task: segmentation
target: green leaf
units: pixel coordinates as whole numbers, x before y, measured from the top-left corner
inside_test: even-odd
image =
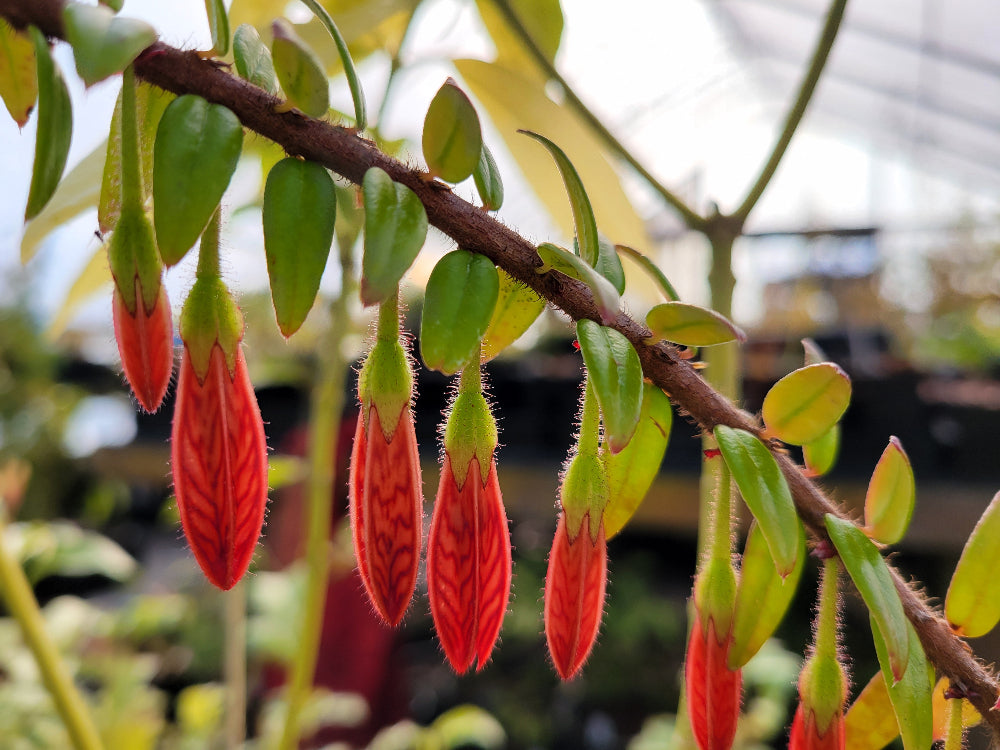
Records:
[[[934,674],[933,667],[928,664],[920,640],[911,624],[906,622],[909,647],[909,659],[902,678],[893,683],[889,656],[886,644],[880,633],[879,625],[873,616],[871,623],[874,642],[884,680],[902,738],[904,750],[925,750],[933,744],[933,722],[932,695]]]
[[[124,3],[124,0],[99,0],[99,3],[108,7],[116,13],[120,11]]]
[[[980,637],[991,631],[1000,619],[1000,575],[996,574],[1000,566],[1000,546],[997,542],[1000,537],[1000,491],[992,499],[967,541],[950,583],[945,602],[945,615],[954,630],[960,635],[966,637]]]
[[[723,457],[730,470],[744,500],[756,519],[767,542],[777,573],[782,577],[789,576],[797,566],[800,554],[802,529],[786,480],[770,451],[758,438],[746,431],[719,424],[713,431]]]
[[[545,302],[536,292],[520,282],[516,281],[503,270],[499,270],[499,293],[492,317],[483,340],[483,361],[490,361],[519,338],[536,320],[544,308]]]
[[[500,174],[494,158],[487,145],[483,142],[478,164],[473,173],[476,188],[485,209],[492,211],[499,210],[503,203],[504,191]]]
[[[25,213],[25,220],[29,220],[38,215],[52,196],[60,180],[66,164],[72,133],[72,106],[67,87],[60,70],[51,56],[47,41],[42,33],[35,27],[30,27],[29,33],[34,45],[37,68],[38,92],[38,120],[36,133],[34,166]]]
[[[610,281],[620,295],[624,294],[626,282],[623,266],[614,245],[606,238],[599,234],[599,246],[597,262],[594,267],[599,273]]]
[[[701,347],[737,341],[742,343],[746,337],[742,330],[726,318],[712,310],[691,304],[675,301],[671,301],[654,306],[646,315],[646,324],[650,329],[652,338],[658,340],[667,340],[685,346]]]
[[[628,445],[636,429],[641,414],[643,376],[638,356],[630,342],[618,331],[598,324],[588,319],[583,319],[577,322],[577,336],[585,364],[599,404],[604,425],[604,440],[612,453],[618,453]]]
[[[501,724],[488,712],[477,706],[468,704],[457,706],[448,710],[435,719],[430,728],[432,735],[439,744],[440,750],[455,750],[459,748],[474,747],[486,750],[500,750],[507,746],[507,737]]]
[[[244,79],[273,95],[279,95],[279,88],[278,81],[270,51],[261,39],[255,27],[248,24],[241,24],[235,31],[233,39],[233,54],[238,74]]]
[[[65,330],[73,315],[77,311],[81,304],[99,291],[103,289],[113,280],[108,262],[106,246],[102,245],[96,249],[93,255],[63,298],[59,309],[45,334],[52,340],[57,339]]]
[[[478,166],[482,149],[482,135],[478,114],[468,97],[452,78],[448,78],[432,99],[425,117],[422,134],[422,146],[424,158],[428,166],[430,178],[439,177],[449,182],[458,183],[470,176]]]
[[[352,96],[355,113],[356,129],[362,132],[367,126],[366,102],[359,78],[350,52],[346,40],[328,12],[315,0],[302,0],[317,17],[328,32],[336,45]]]
[[[845,372],[833,363],[820,363],[795,370],[781,379],[770,390],[763,401],[762,416],[769,434],[787,443],[795,445],[805,445],[818,439],[839,421],[849,405],[851,394],[851,383]]]
[[[309,116],[318,118],[326,115],[329,109],[329,81],[316,55],[298,36],[291,25],[286,20],[279,18],[272,23],[272,52],[273,64],[280,84],[289,104]]]
[[[289,337],[301,326],[314,303],[333,241],[337,205],[334,182],[325,168],[316,163],[289,157],[281,161],[272,168],[266,181],[262,211],[265,250],[273,302],[279,328],[284,336]]]
[[[537,143],[518,134],[516,129],[523,128],[537,132],[557,133],[561,148],[573,157],[575,167],[587,188],[597,222],[603,233],[614,241],[647,248],[652,244],[643,218],[639,216],[623,188],[620,178],[599,137],[568,108],[546,96],[544,83],[536,73],[478,60],[456,60],[455,64],[464,84],[496,128],[534,193],[566,236],[573,237],[574,220],[560,173],[538,158]]]
[[[116,581],[123,581],[129,578],[137,569],[135,560],[114,541],[95,532],[84,530],[72,523],[61,521],[13,523],[4,529],[4,541],[13,556],[20,561],[33,581],[37,581],[52,575],[75,577],[91,575],[102,575]]]
[[[171,102],[163,113],[157,131],[154,148],[153,193],[154,219],[157,243],[164,263],[169,266],[178,263],[197,240],[209,222],[230,182],[242,149],[243,131],[238,118],[224,106],[210,103],[198,96],[184,95]]]
[[[915,483],[912,467],[899,439],[893,435],[877,464],[868,487],[865,503],[865,514],[866,530],[874,539],[885,544],[897,543],[904,535],[912,517],[915,501]]]
[[[845,567],[863,599],[885,642],[891,673],[896,681],[901,680],[906,671],[909,657],[909,625],[891,574],[877,547],[864,533],[849,521],[827,514],[824,520],[829,534]]]
[[[783,577],[778,574],[766,540],[759,524],[755,522],[749,532],[742,557],[728,658],[728,668],[735,670],[746,664],[773,634],[782,621],[789,606],[796,593],[806,557],[805,546],[805,534],[800,522],[797,529],[797,540],[798,548],[795,565],[789,575]]]
[[[16,31],[4,20],[0,20],[0,94],[8,111],[21,129],[26,123],[38,97],[35,50],[32,40],[26,35]]]
[[[455,250],[442,257],[434,267],[427,282],[422,313],[419,345],[422,358],[427,367],[449,375],[456,373],[479,356],[481,341],[489,325],[498,296],[499,282],[496,268],[487,257],[464,250]]]
[[[846,746],[852,750],[881,750],[900,734],[884,676],[880,670],[872,678],[851,705],[845,717]]]
[[[175,99],[174,94],[141,81],[137,81],[135,98],[139,130],[140,163],[144,198],[148,199],[152,195],[153,151],[156,134],[160,119],[168,104]],[[98,225],[102,232],[110,231],[115,225],[119,217],[121,205],[121,92],[119,94],[112,118],[102,179],[100,199],[98,206]]]
[[[46,206],[27,224],[21,243],[21,260],[24,264],[34,256],[43,240],[55,229],[86,210],[96,206],[99,198],[100,176],[107,144],[103,142],[75,165],[60,183]]]
[[[156,41],[157,37],[154,27],[139,19],[119,17],[109,8],[100,5],[94,6],[73,2],[64,6],[63,17],[67,40],[73,48],[77,71],[87,86],[91,85],[122,71],[145,49]]]
[[[630,247],[620,244],[615,246],[615,250],[620,254],[624,254],[638,264],[644,271],[658,286],[669,301],[679,301],[679,296],[671,283],[665,275],[660,269],[652,260],[642,253]]]
[[[535,270],[540,273],[556,270],[587,285],[593,295],[602,323],[607,324],[614,322],[619,312],[620,298],[612,283],[598,273],[589,265],[576,255],[551,243],[543,243],[536,248],[543,265]]]
[[[422,247],[426,237],[428,224],[425,209],[417,196],[407,187],[394,181],[381,168],[373,167],[366,172],[362,185],[365,216],[365,232],[360,291],[361,300],[365,306],[383,302],[396,292],[401,278],[411,265]]]
[[[803,455],[806,468],[815,476],[822,476],[829,472],[835,463],[839,452],[840,440],[840,424],[836,424],[815,440],[803,446]]]
[[[600,252],[595,215],[579,174],[563,150],[548,138],[528,130],[517,131],[533,138],[542,144],[554,158],[564,182],[573,213],[576,238],[580,256],[592,267],[596,267]],[[616,280],[609,279],[614,285]]]
[[[227,12],[223,0],[205,0],[205,4],[211,36],[214,53],[219,56],[224,56],[229,52],[230,30]]]
[[[670,400],[662,390],[650,383],[644,381],[640,417],[634,434],[628,444],[619,453],[606,453],[605,464],[608,477],[609,499],[604,512],[604,526],[607,540],[619,533],[641,505],[657,476],[668,445],[673,416]]]

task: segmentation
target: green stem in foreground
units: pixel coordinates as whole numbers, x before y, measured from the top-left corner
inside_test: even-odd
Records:
[[[226,750],[237,750],[241,748],[246,738],[246,699],[247,687],[246,630],[247,626],[246,615],[247,601],[245,579],[223,594],[224,603],[225,631],[224,671],[226,691],[225,703],[226,707],[224,731]]]
[[[786,116],[783,127],[761,172],[742,203],[732,216],[744,222],[762,195],[773,176],[805,113],[823,71],[839,29],[847,4],[847,0],[832,0],[820,37],[798,91],[796,98]]]
[[[536,63],[548,78],[556,81],[563,90],[566,101],[572,108],[603,141],[607,147],[628,164],[679,214],[684,222],[690,229],[703,231],[706,226],[706,220],[687,205],[682,199],[660,183],[628,149],[618,140],[595,114],[582,101],[540,48],[519,18],[508,0],[492,0],[503,16],[508,26],[522,42]]]
[[[332,514],[333,485],[341,417],[343,409],[345,381],[348,364],[341,354],[344,335],[350,328],[349,301],[356,293],[349,253],[341,252],[342,286],[340,294],[330,307],[330,318],[325,341],[318,349],[321,353],[319,369],[312,391],[309,430],[307,505],[305,511],[307,582],[297,651],[291,667],[286,696],[287,711],[280,744],[281,750],[294,750],[298,745],[301,715],[312,688],[319,648],[330,561],[329,538]],[[392,317],[396,316],[395,295],[391,302],[384,304],[392,307]]]
[[[11,555],[4,545],[5,518],[0,508],[0,593],[11,615],[19,624],[25,641],[36,661],[43,680],[76,750],[101,750],[103,745],[85,701],[77,690],[54,643],[47,632],[45,622],[31,587],[20,565]]]

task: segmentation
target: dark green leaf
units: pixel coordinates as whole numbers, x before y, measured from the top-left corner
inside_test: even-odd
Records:
[[[548,150],[555,160],[563,179],[569,198],[574,218],[576,233],[576,240],[580,256],[592,267],[596,266],[600,250],[595,216],[590,202],[578,173],[570,160],[560,147],[544,136],[527,130],[518,131],[537,140]]]
[[[686,346],[708,346],[736,341],[741,342],[746,338],[744,332],[722,315],[706,308],[687,303],[672,301],[656,305],[646,315],[646,325],[650,328],[652,338],[658,341],[662,339]]]
[[[778,574],[783,577],[788,576],[797,567],[801,546],[802,529],[786,480],[770,451],[758,438],[746,431],[719,424],[713,431],[719,447],[744,500],[756,519],[766,540]]]
[[[769,433],[788,444],[805,445],[818,439],[839,421],[849,405],[851,394],[851,383],[845,372],[834,363],[820,363],[795,370],[781,379],[770,390],[763,401],[762,416]]]
[[[482,135],[478,114],[468,97],[452,78],[448,78],[432,99],[424,121],[422,139],[423,154],[431,177],[439,177],[449,182],[458,183],[470,176],[478,166],[482,149]]]
[[[238,74],[247,81],[274,95],[278,95],[279,91],[278,81],[270,51],[261,39],[255,27],[248,24],[242,24],[236,29],[233,39],[233,54]]]
[[[614,245],[604,237],[599,235],[599,250],[595,270],[610,281],[620,295],[624,294],[626,282],[623,266]]]
[[[481,151],[479,161],[473,174],[477,191],[483,203],[483,207],[491,211],[496,211],[502,206],[504,195],[502,180],[492,153],[484,142]]]
[[[72,132],[72,107],[67,87],[60,70],[52,58],[45,36],[36,27],[30,27],[30,35],[34,44],[37,67],[38,93],[38,120],[36,133],[34,166],[25,213],[25,220],[29,220],[38,214],[50,199],[60,180],[66,164]]]
[[[864,533],[849,521],[827,514],[824,519],[828,532],[845,567],[863,599],[885,642],[891,671],[895,681],[901,680],[906,671],[909,658],[909,625],[891,574],[877,547]]]
[[[499,282],[496,268],[487,257],[463,250],[456,250],[447,254],[437,263],[428,280],[425,293],[419,341],[421,356],[427,367],[449,375],[457,372],[479,357],[480,343],[488,327],[498,296]]]
[[[219,56],[226,55],[229,50],[230,36],[228,15],[223,0],[205,0],[206,11],[208,19],[214,53]]]
[[[604,426],[604,438],[612,453],[618,453],[629,443],[638,423],[641,411],[643,384],[642,370],[637,354],[629,341],[618,331],[598,324],[588,319],[583,319],[577,322],[577,335],[584,361],[600,407]]]
[[[367,126],[366,102],[359,78],[350,52],[346,41],[330,15],[316,0],[302,0],[317,17],[331,36],[337,48],[352,96],[355,113],[356,129],[362,132]]]
[[[604,523],[606,538],[610,539],[621,530],[634,514],[648,493],[658,474],[669,440],[672,423],[672,409],[669,399],[663,391],[651,383],[644,382],[640,417],[635,433],[624,449],[617,453],[607,453],[604,458],[608,478],[609,500],[604,512]]]
[[[542,274],[550,270],[556,270],[587,285],[592,293],[603,323],[610,324],[617,318],[620,298],[612,283],[598,273],[582,259],[566,250],[550,243],[543,243],[536,248],[543,265],[535,271]]]
[[[231,179],[242,149],[243,131],[238,118],[227,108],[193,95],[183,95],[169,104],[161,117],[154,146],[153,192],[154,202],[154,220],[157,242],[163,260],[168,266],[178,263],[197,240],[213,215]]]
[[[265,187],[262,212],[265,249],[273,302],[279,327],[284,336],[289,337],[301,326],[313,305],[333,240],[337,207],[334,183],[326,169],[317,163],[287,157],[271,168]]]
[[[289,104],[309,116],[318,118],[326,115],[329,109],[329,81],[319,60],[313,51],[306,45],[296,33],[290,23],[280,18],[272,23],[272,59],[277,76]]]
[[[116,16],[111,9],[100,5],[95,6],[72,2],[64,7],[63,16],[67,40],[73,48],[77,72],[88,86],[122,71],[145,49],[156,41],[156,33],[152,26],[141,20]]]
[[[772,635],[780,624],[797,590],[806,557],[805,548],[805,535],[800,522],[798,526],[798,550],[795,566],[789,575],[783,578],[778,574],[770,551],[759,524],[755,522],[751,527],[742,556],[732,630],[732,639],[728,654],[728,665],[730,669],[736,669],[746,664]]]
[[[380,303],[396,293],[400,279],[413,262],[424,243],[428,225],[425,209],[417,196],[408,187],[394,182],[381,168],[373,167],[366,172],[363,181],[363,190],[365,217],[365,233],[360,294],[364,306]]]

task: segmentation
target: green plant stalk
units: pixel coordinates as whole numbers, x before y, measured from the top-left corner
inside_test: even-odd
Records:
[[[225,633],[224,674],[226,690],[225,702],[226,706],[224,732],[226,750],[237,750],[242,747],[246,732],[246,699],[247,685],[246,632],[247,628],[246,611],[247,606],[246,585],[244,580],[223,594],[224,602]]]
[[[37,664],[43,680],[76,750],[101,750],[103,745],[85,701],[77,690],[55,645],[48,634],[40,608],[23,570],[4,545],[4,534],[6,522],[0,509],[0,592],[10,613],[19,624],[25,641]]]
[[[136,105],[136,88],[133,65],[128,65],[123,73],[121,112],[121,147],[120,151],[121,167],[121,210],[126,211],[142,212],[143,208],[143,195],[139,151],[138,119]]]
[[[587,374],[585,381],[585,391],[580,424],[580,428],[577,451],[579,453],[596,455],[598,453],[600,432],[600,411],[595,391]]]
[[[341,352],[345,333],[351,328],[348,302],[356,293],[350,253],[341,251],[342,286],[340,294],[330,305],[330,317],[324,344],[318,349],[321,353],[317,377],[312,390],[309,430],[307,504],[305,512],[307,580],[298,647],[291,668],[286,697],[286,715],[279,747],[283,750],[293,750],[298,747],[302,711],[311,693],[319,649],[330,562],[329,537],[332,514],[332,493],[341,417],[344,405],[345,378],[348,365]],[[390,304],[395,315],[395,295]]]
[[[707,225],[706,219],[698,214],[679,197],[659,182],[645,167],[608,129],[603,123],[583,102],[539,47],[519,18],[508,0],[493,0],[509,27],[525,46],[535,62],[547,77],[557,82],[563,90],[566,101],[570,106],[604,142],[607,147],[628,164],[675,210],[690,229],[704,231]]]
[[[744,200],[732,216],[744,222],[762,195],[773,176],[805,113],[822,73],[837,35],[847,4],[847,0],[833,0],[827,14],[825,22],[819,38],[795,99],[785,118],[784,124],[768,158]]]
[[[837,617],[839,600],[838,593],[838,582],[839,558],[833,557],[824,561],[821,577],[819,603],[818,621],[815,639],[815,648],[817,654],[837,656]]]
[[[964,699],[958,698],[947,701],[948,711],[948,723],[945,738],[944,750],[962,750],[963,744],[963,733],[964,729],[962,716]]]

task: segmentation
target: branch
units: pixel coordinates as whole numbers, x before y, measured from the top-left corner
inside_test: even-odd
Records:
[[[836,37],[848,0],[833,0],[820,36],[795,100],[786,116],[783,128],[764,167],[742,203],[732,216],[744,222],[762,195],[773,176],[808,106],[822,73]]]
[[[574,319],[589,318],[599,322],[597,307],[585,285],[553,272],[540,274],[535,271],[542,264],[532,244],[479,208],[455,196],[445,184],[427,181],[424,174],[380,152],[375,145],[338,126],[292,113],[276,113],[279,100],[196,55],[156,42],[135,61],[136,74],[148,82],[177,94],[195,94],[230,108],[247,128],[279,144],[289,153],[315,161],[358,184],[370,167],[381,167],[395,180],[411,188],[424,204],[430,222],[464,248],[481,253]],[[759,434],[761,429],[754,419],[711,388],[668,344],[647,345],[650,330],[621,311],[612,325],[635,345],[646,377],[669,394],[675,404],[707,431],[721,424]],[[1000,712],[990,711],[997,697],[997,681],[974,656],[965,641],[954,634],[941,614],[930,606],[916,588],[891,567],[904,609],[938,673],[966,687],[970,700],[993,731],[1000,738]],[[828,540],[824,519],[825,513],[846,517],[784,452],[776,451],[776,457],[789,484],[798,512],[814,537]],[[32,21],[50,36],[62,37],[61,0],[0,0],[0,14],[20,27]]]

